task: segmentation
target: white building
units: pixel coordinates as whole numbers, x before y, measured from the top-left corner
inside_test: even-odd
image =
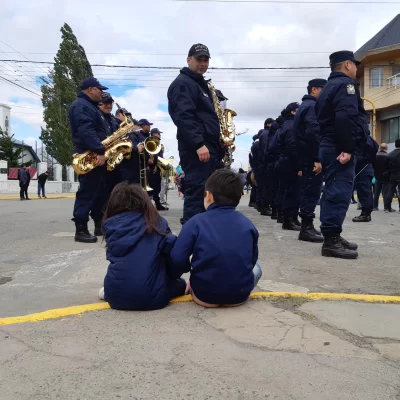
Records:
[[[0,127],[3,132],[7,132],[10,136],[11,134],[10,113],[11,107],[5,104],[0,104]]]

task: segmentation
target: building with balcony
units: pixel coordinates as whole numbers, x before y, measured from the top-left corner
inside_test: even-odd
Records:
[[[363,63],[358,67],[357,77],[360,84],[361,96],[373,102],[376,109],[376,139],[379,143],[384,142],[388,143],[390,151],[394,146],[395,139],[400,139],[400,14],[399,14],[355,53],[356,58]],[[365,109],[370,113],[370,126],[373,127],[372,118],[373,107],[370,102],[364,101]]]

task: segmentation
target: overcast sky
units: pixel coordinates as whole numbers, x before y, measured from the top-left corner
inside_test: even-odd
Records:
[[[400,5],[376,4],[324,4],[323,0],[315,4],[253,3],[179,2],[166,0],[128,1],[121,0],[117,2],[98,0],[57,2],[50,0],[15,1],[11,3],[2,0],[2,12],[0,16],[0,59],[10,59],[52,61],[60,43],[61,37],[60,28],[65,21],[70,25],[92,64],[182,67],[186,65],[187,52],[191,45],[199,42],[208,45],[211,55],[210,66],[230,68],[259,67],[294,67],[327,66],[329,54],[334,51],[346,49],[355,51],[373,36],[397,14]],[[248,129],[248,133],[237,138],[236,167],[247,168],[248,150],[251,144],[251,138],[262,126],[267,117],[275,118],[288,103],[301,100],[309,79],[328,76],[329,68],[316,70],[212,71],[206,74],[229,100],[228,107],[234,109],[238,115],[235,119],[237,133]],[[167,112],[167,88],[177,74],[177,70],[151,70],[93,67],[94,75],[107,86],[116,101],[130,110],[136,119],[147,118],[164,132],[162,139],[167,150],[166,157],[173,155],[178,160],[174,126]],[[40,97],[0,80],[0,102],[12,105],[12,131],[17,139],[35,143],[43,126]],[[0,62],[0,75],[39,94],[38,77],[46,73],[47,65],[18,64]]]

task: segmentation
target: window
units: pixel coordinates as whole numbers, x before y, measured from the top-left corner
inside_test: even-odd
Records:
[[[389,143],[394,143],[400,137],[399,134],[399,118],[391,118],[389,124]]]
[[[400,64],[394,64],[392,67],[392,74],[393,76],[399,74],[400,74]]]
[[[371,80],[370,85],[371,88],[376,88],[384,86],[384,68],[373,68],[371,69],[370,70],[370,76]]]

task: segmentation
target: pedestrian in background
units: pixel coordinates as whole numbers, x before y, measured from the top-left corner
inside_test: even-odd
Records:
[[[38,198],[41,198],[41,193],[43,197],[44,198],[48,199],[47,198],[45,194],[45,184],[48,178],[49,173],[46,171],[38,176]]]

